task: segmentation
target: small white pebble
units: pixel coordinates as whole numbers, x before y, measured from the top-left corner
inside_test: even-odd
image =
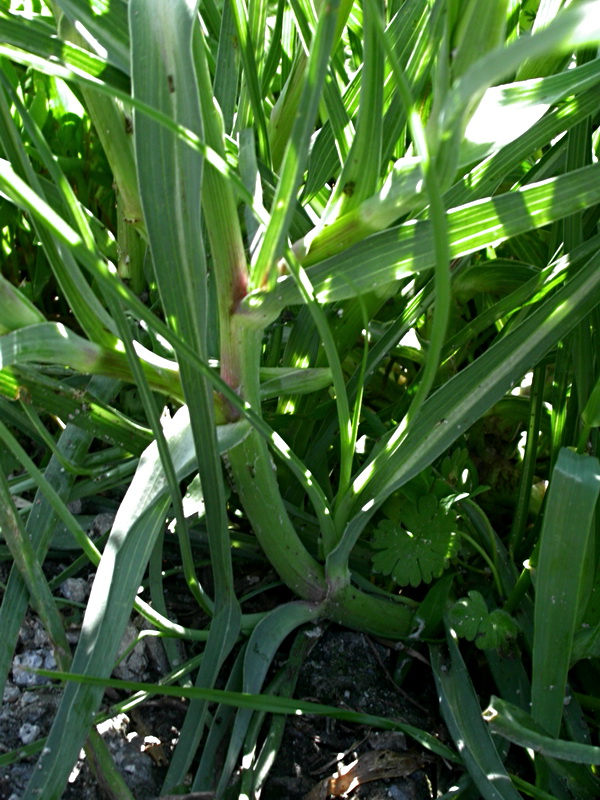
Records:
[[[40,726],[30,723],[24,723],[19,729],[19,737],[24,745],[30,744],[38,738],[40,734]]]

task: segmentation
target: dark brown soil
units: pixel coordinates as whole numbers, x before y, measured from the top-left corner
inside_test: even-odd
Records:
[[[321,638],[302,667],[295,694],[297,698],[399,720],[432,732],[437,723],[435,716],[425,709],[437,707],[430,676],[420,663],[418,669],[423,678],[418,705],[403,691],[396,686],[391,675],[395,654],[390,649],[362,634],[330,628]],[[288,718],[282,743],[276,761],[262,793],[263,800],[302,800],[321,782],[335,774],[339,765],[349,765],[363,754],[371,750],[383,750],[400,754],[414,750],[414,742],[407,741],[403,733],[379,731],[363,726],[317,716],[303,715]],[[433,759],[427,765],[407,776],[361,783],[345,797],[349,800],[425,800],[436,796],[437,772],[445,766]]]
[[[279,751],[261,792],[264,800],[327,800],[329,788],[336,789],[328,780],[368,754],[378,752],[397,759],[409,751],[407,769],[381,779],[367,771],[343,796],[348,800],[427,800],[449,785],[450,774],[446,765],[397,731],[387,731],[319,716],[303,715],[287,717]],[[412,663],[407,680],[400,689],[392,677],[399,661],[408,657],[390,645],[365,635],[331,626],[323,626],[306,658],[300,670],[294,694],[295,698],[397,720],[444,737],[431,672],[423,655],[407,654]],[[60,700],[60,690],[39,677],[20,669],[20,665],[53,667],[52,650],[40,622],[30,612],[24,623],[0,711],[0,800],[19,800],[37,761],[35,752],[27,757],[24,749],[47,735]],[[173,747],[185,715],[186,704],[182,699],[157,697],[105,724],[102,730],[117,764],[137,800],[153,800],[158,796]],[[120,666],[119,677],[155,681],[169,668],[158,640],[149,636]],[[62,800],[104,800],[104,795],[83,757],[74,770]],[[110,689],[105,696],[105,709],[123,698]],[[76,615],[69,623],[75,645],[79,620]],[[86,592],[85,580],[79,578],[70,590]],[[275,667],[284,665],[287,656],[283,650]],[[233,786],[229,797],[238,798],[238,790]],[[23,756],[9,763],[11,752]],[[7,578],[7,564],[0,565],[4,574],[0,578]],[[132,624],[128,637],[136,636]]]

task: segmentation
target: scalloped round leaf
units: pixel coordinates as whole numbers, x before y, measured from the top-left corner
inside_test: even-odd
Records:
[[[479,592],[473,590],[468,593],[468,597],[460,599],[449,611],[449,620],[458,635],[470,641],[475,641],[476,646],[482,650],[499,648],[516,636],[519,630],[518,623],[508,614],[499,608],[489,613],[485,601]]]
[[[503,646],[510,640],[515,638],[519,631],[518,623],[507,613],[500,609],[496,609],[487,616],[482,622],[480,634],[475,641],[476,646],[480,649],[484,650],[489,649],[497,649]]]
[[[460,599],[449,611],[449,620],[459,637],[465,638],[470,641],[475,640],[479,634],[483,620],[488,616],[488,611],[487,606],[482,596],[478,591],[473,590],[468,592],[468,596]]]
[[[438,505],[435,497],[431,493],[420,497],[418,504],[419,515],[424,519],[433,519],[438,509]]]
[[[373,558],[374,570],[386,575],[391,575],[398,584],[416,586],[423,582],[428,583],[435,577],[439,577],[458,548],[458,537],[456,531],[456,514],[446,512],[438,503],[433,495],[429,494],[419,498],[418,505],[407,500],[401,514],[402,525],[389,520],[382,520],[374,532],[372,543],[374,548],[379,551]]]

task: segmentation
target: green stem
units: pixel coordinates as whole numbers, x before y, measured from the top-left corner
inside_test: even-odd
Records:
[[[207,164],[205,170],[203,188],[203,208],[211,245],[217,289],[219,312],[221,377],[231,387],[241,394],[254,409],[260,409],[259,388],[259,370],[263,323],[236,313],[237,304],[246,292],[247,269],[235,198],[227,179]],[[303,598],[321,600],[325,593],[323,570],[304,548],[290,520],[282,500],[266,442],[254,431],[244,442],[228,453],[228,459],[242,503],[259,541],[275,568],[286,583]],[[212,101],[212,86],[203,43],[194,48],[206,141],[219,153],[224,155],[222,120]],[[232,408],[232,415],[239,412]]]
[[[326,592],[323,568],[308,552],[299,538],[291,522],[280,494],[275,471],[265,441],[256,432],[252,432],[240,445],[228,452],[228,460],[242,504],[259,542],[271,563],[284,582],[304,600],[321,601]]]
[[[275,469],[270,457],[266,440],[255,431],[239,445],[228,453],[229,462],[243,506],[262,548],[284,582],[303,599],[319,602],[329,596],[323,615],[348,627],[395,639],[408,635],[414,612],[405,606],[363,592],[349,584],[349,576],[337,586],[325,581],[323,567],[308,553],[300,540],[290,519],[280,494]],[[258,362],[263,332],[246,330],[243,316],[235,314],[235,322],[239,327],[238,342],[243,368],[241,385],[247,400],[257,402],[258,392]],[[312,497],[321,525],[329,519],[329,509],[321,507]]]
[[[240,366],[239,355],[230,325],[233,313],[238,303],[246,295],[248,278],[244,244],[238,217],[236,200],[230,181],[210,165],[205,164],[202,187],[202,204],[214,265],[213,273],[216,281],[219,316],[221,376],[234,390],[238,388]],[[202,117],[206,141],[220,156],[225,157],[224,130],[221,113],[213,101],[213,89],[206,54],[206,45],[199,34],[194,41],[194,59],[196,68]]]
[[[431,156],[422,123],[417,111],[405,76],[385,35],[381,18],[369,3],[365,7],[372,15],[389,59],[400,95],[406,108],[409,125],[414,146],[421,160],[426,193],[429,201],[429,216],[431,220],[435,255],[434,274],[435,292],[434,309],[429,347],[424,366],[419,376],[419,383],[407,413],[390,438],[377,460],[371,461],[357,478],[352,491],[354,497],[365,492],[365,488],[378,472],[377,467],[383,459],[390,459],[405,439],[410,426],[414,424],[434,383],[440,362],[450,312],[451,296],[450,252],[446,214],[441,191],[438,185],[436,165]],[[328,575],[334,579],[340,579],[347,571],[347,548],[338,548],[328,563]],[[340,504],[340,521],[345,522],[344,515],[347,511],[348,496]],[[348,530],[343,536],[351,539]]]
[[[530,404],[525,453],[524,455],[518,496],[509,539],[509,550],[512,556],[518,551],[521,545],[527,521],[531,496],[531,492],[536,464],[541,418],[543,406],[546,371],[545,363],[536,367],[534,371],[530,394]]]
[[[324,311],[315,299],[313,288],[306,272],[295,258],[290,250],[287,255],[288,264],[320,336],[332,375],[339,426],[340,452],[340,473],[338,497],[343,497],[350,487],[352,464],[354,453],[354,440],[355,426],[351,414],[341,361],[336,342]],[[324,550],[327,555],[336,545],[339,537],[334,525],[333,531],[322,530]],[[333,538],[325,535],[329,532],[333,534]]]
[[[261,546],[283,581],[303,599],[317,601],[322,600],[326,593],[326,585],[322,566],[310,555],[302,543],[290,519],[279,490],[275,470],[265,439],[254,430],[241,444],[229,451],[228,460],[242,504]],[[255,408],[259,408],[258,365],[262,339],[262,329],[256,330],[249,329],[243,317],[234,314],[232,324],[237,331],[236,344],[239,350],[241,368],[240,383],[245,399]]]
[[[391,602],[384,598],[374,595],[366,594],[349,584],[337,590],[328,604],[326,610],[326,616],[337,623],[354,629],[391,639],[397,639],[407,637],[410,631],[414,614],[413,610],[403,604]]]
[[[504,596],[503,588],[499,576],[498,571],[493,561],[484,549],[477,543],[475,539],[463,531],[458,531],[459,536],[465,539],[480,555],[487,564],[490,571],[493,577],[496,588],[500,597]]]

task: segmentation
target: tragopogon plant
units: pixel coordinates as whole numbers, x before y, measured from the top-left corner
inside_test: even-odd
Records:
[[[567,677],[576,629],[594,584],[585,565],[597,492],[598,366],[598,131],[600,3],[494,1],[484,9],[472,0],[265,2],[174,0],[0,2],[0,181],[4,264],[0,290],[0,435],[11,454],[6,473],[19,461],[32,483],[2,479],[1,531],[15,561],[0,613],[5,645],[0,671],[4,682],[29,597],[62,655],[58,666],[73,675],[24,798],[59,798],[84,741],[114,781],[113,796],[128,797],[96,736],[89,736],[133,606],[160,631],[175,668],[174,637],[204,643],[187,717],[167,773],[165,789],[182,786],[203,735],[205,744],[192,789],[213,789],[212,758],[221,738],[207,705],[216,698],[239,706],[216,790],[224,795],[247,737],[253,708],[212,690],[236,646],[243,642],[243,679],[230,687],[258,696],[277,649],[300,626],[325,619],[388,639],[439,635],[446,609],[451,666],[438,645],[431,654],[448,728],[467,746],[466,769],[484,797],[518,797],[481,714],[456,643],[459,636],[493,653],[522,636],[532,661],[532,718],[516,719],[500,699],[488,717],[502,735],[555,757]],[[486,435],[476,428],[501,401],[528,431],[509,532],[494,528],[476,497],[500,484],[492,469],[477,477]],[[71,659],[42,566],[60,520],[97,570],[77,649]],[[557,510],[539,548],[541,517],[530,516],[538,447],[583,518],[572,569],[563,573],[567,615],[549,622],[541,609],[560,557],[563,527]],[[256,543],[289,592],[289,600],[268,613],[246,613],[234,588],[235,540]],[[180,567],[203,624],[187,629],[171,620],[162,592],[161,560],[165,518],[179,539]],[[126,487],[108,540],[99,550],[66,505],[76,492]],[[491,587],[453,592],[449,571],[461,563],[489,570]],[[205,586],[195,563],[193,533],[208,547],[212,580]],[[526,605],[530,586],[520,562],[540,557],[535,612]],[[572,785],[597,785],[589,769],[591,745],[568,775]],[[552,630],[565,633],[564,659],[555,664],[549,655]],[[535,377],[529,401],[510,394],[530,369]],[[37,464],[22,449],[23,436],[51,455]],[[427,733],[410,730],[426,746],[458,759]],[[137,388],[131,409],[115,398],[123,384]],[[34,489],[35,499],[18,510],[11,497]],[[274,711],[273,701],[255,696],[252,707]],[[581,641],[578,659],[598,653]],[[544,525],[557,502],[551,488]],[[149,591],[137,593],[147,574]]]

